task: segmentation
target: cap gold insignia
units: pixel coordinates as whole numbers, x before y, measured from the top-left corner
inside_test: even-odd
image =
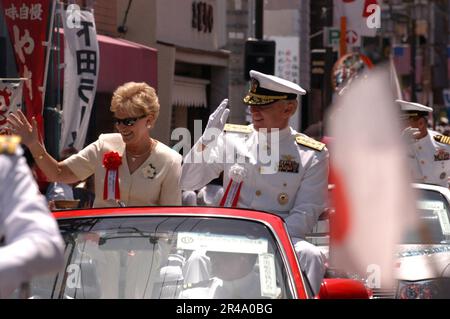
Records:
[[[256,79],[252,79],[251,86],[251,92],[254,93],[255,93],[259,85],[259,83]]]
[[[285,193],[280,193],[278,196],[278,201],[280,205],[286,205],[288,203],[289,199],[288,195]]]

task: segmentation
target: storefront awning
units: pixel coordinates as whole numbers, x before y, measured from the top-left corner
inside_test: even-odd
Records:
[[[206,86],[211,82],[207,80],[187,77],[178,76],[174,76],[174,81],[172,97],[172,104],[177,106],[190,107],[207,107]]]
[[[117,87],[126,82],[130,81],[147,83],[156,89],[157,87],[157,50],[140,44],[121,39],[114,38],[102,35],[97,35],[100,53],[100,67],[97,92],[113,92]]]
[[[157,90],[157,50],[143,45],[122,39],[109,37],[104,35],[97,34],[97,38],[99,45],[100,62],[99,73],[97,88],[97,92],[113,92],[119,86],[126,82],[132,81],[137,82],[146,82]],[[64,43],[64,32],[60,29],[61,43]],[[61,56],[63,57],[64,45],[61,46]]]

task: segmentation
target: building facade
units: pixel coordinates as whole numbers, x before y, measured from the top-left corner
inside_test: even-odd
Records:
[[[135,1],[123,0],[117,0],[117,24],[122,30],[122,38],[156,48],[158,52],[158,95],[160,100],[161,108],[158,121],[152,133],[159,140],[170,145],[176,145],[178,138],[172,139],[172,132],[175,128],[182,127],[188,128],[191,133],[191,142],[201,133],[206,124],[209,115],[218,105],[222,99],[228,96],[228,80],[229,52],[224,49],[226,42],[226,2],[218,0],[194,1],[159,0],[152,1],[140,0]],[[202,120],[195,124],[194,120]]]
[[[265,3],[264,12],[264,38],[275,41],[276,45],[275,64],[275,75],[279,76],[298,84],[308,92],[306,96],[299,97],[299,107],[295,115],[291,118],[290,125],[300,132],[306,128],[302,126],[302,116],[306,113],[302,110],[309,107],[310,92],[311,88],[310,83],[310,41],[309,37],[310,33],[310,0],[284,0],[282,1],[270,0]],[[321,110],[315,109],[313,115],[320,116]]]

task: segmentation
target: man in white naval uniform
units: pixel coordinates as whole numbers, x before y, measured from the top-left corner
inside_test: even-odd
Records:
[[[33,276],[46,274],[60,270],[63,264],[63,242],[56,222],[48,210],[45,198],[41,195],[24,158],[20,155],[22,151],[18,145],[20,138],[16,136],[0,136],[0,242],[0,298],[9,297],[13,291],[23,283],[28,282]]]
[[[284,218],[299,258],[302,268],[306,273],[314,293],[318,293],[325,270],[323,256],[318,248],[304,240],[306,234],[310,233],[327,204],[328,168],[328,152],[325,145],[297,132],[289,126],[289,119],[297,110],[297,96],[306,94],[305,90],[296,84],[280,78],[250,70],[251,87],[243,102],[249,106],[252,117],[252,125],[246,126],[225,124],[229,113],[225,99],[211,116],[203,135],[186,156],[182,168],[181,185],[184,190],[199,189],[223,172],[224,188],[225,193],[221,205],[256,209],[274,212]]]
[[[183,289],[178,297],[181,299],[262,299],[260,283],[260,275],[254,268],[258,255],[254,254],[228,253],[224,252],[211,251],[203,258],[204,264],[210,265],[208,272],[209,278],[202,281],[197,281],[193,284],[189,283],[184,285]],[[276,292],[281,294],[281,290]]]
[[[395,101],[401,105],[401,110],[405,118],[406,122],[405,126],[416,130],[409,142],[408,158],[410,163],[409,167],[413,178],[415,182],[433,184],[449,187],[450,165],[450,138],[428,128],[427,121],[428,114],[434,110],[432,108],[421,104],[399,100]]]

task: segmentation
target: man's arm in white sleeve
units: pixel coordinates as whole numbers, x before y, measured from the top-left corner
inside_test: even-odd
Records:
[[[291,236],[305,239],[306,234],[310,233],[317,222],[320,215],[326,207],[328,196],[328,184],[329,156],[328,151],[324,149],[313,158],[311,165],[306,172],[300,187],[297,193],[294,205],[285,221],[289,232]]]
[[[197,190],[203,187],[215,178],[217,178],[224,169],[224,159],[221,152],[223,149],[224,138],[221,134],[216,142],[205,145],[202,144],[202,139],[199,139],[184,158],[182,168],[181,179],[180,181],[182,190]]]
[[[4,184],[0,186],[0,202],[3,206],[0,211],[2,211],[0,223],[4,237],[4,246],[0,248],[0,297],[7,297],[22,283],[28,281],[34,276],[59,271],[63,264],[64,244],[57,223],[49,211],[45,199],[40,193],[29,169],[23,157],[13,156],[6,159],[2,164],[6,165],[0,178]]]

